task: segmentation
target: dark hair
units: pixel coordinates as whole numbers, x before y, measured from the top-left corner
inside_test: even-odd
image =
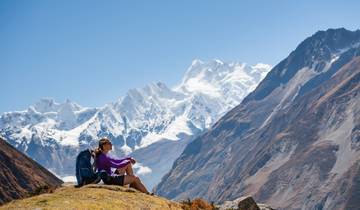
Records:
[[[95,157],[97,157],[101,154],[103,150],[103,146],[108,143],[112,143],[111,142],[107,137],[104,137],[99,140],[99,144],[98,149],[97,147],[94,151],[95,155]]]

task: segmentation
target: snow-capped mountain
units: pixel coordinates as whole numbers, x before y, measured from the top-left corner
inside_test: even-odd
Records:
[[[134,155],[140,163],[136,166],[139,173],[143,173],[146,184],[151,187],[159,181],[163,174],[169,170],[173,162],[180,154],[188,141],[201,132],[208,128],[230,109],[237,105],[251,91],[255,89],[257,85],[270,69],[270,65],[260,64],[253,66],[240,63],[227,63],[217,60],[206,62],[194,60],[184,76],[180,84],[173,88],[168,88],[163,82],[152,83],[140,89],[130,89],[126,95],[113,103],[107,104],[99,108],[86,108],[68,100],[64,103],[57,103],[51,99],[43,99],[24,111],[8,112],[0,115],[0,134],[10,143],[49,169],[60,175],[72,175],[74,171],[74,159],[79,150],[90,147],[95,147],[100,137],[107,136],[111,138],[114,144],[114,155],[118,156],[127,155]],[[159,161],[153,161],[159,157]]]
[[[273,68],[254,90],[237,106],[228,112],[210,128],[187,145],[169,172],[155,188],[156,193],[171,199],[181,199],[201,197],[210,201],[223,202],[227,200],[233,200],[246,195],[252,195],[257,202],[266,203],[277,209],[359,209],[360,203],[360,75],[360,30],[352,31],[341,28],[320,31],[305,40],[283,60]]]

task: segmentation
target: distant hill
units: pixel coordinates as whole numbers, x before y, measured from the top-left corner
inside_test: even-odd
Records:
[[[0,138],[0,204],[16,199],[22,198],[55,188],[63,183],[63,182],[50,172],[46,169],[30,158],[18,151],[12,146],[4,140]]]

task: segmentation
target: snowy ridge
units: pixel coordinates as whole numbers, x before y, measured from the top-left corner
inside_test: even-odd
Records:
[[[86,108],[68,100],[63,103],[57,103],[51,99],[42,99],[37,103],[24,111],[3,113],[0,117],[0,134],[16,147],[33,156],[37,160],[48,168],[54,168],[51,161],[38,157],[35,151],[41,148],[50,147],[60,160],[63,155],[57,148],[68,148],[72,151],[77,151],[83,148],[96,146],[99,137],[108,136],[113,140],[117,155],[129,154],[140,148],[144,148],[162,140],[177,141],[181,140],[183,135],[192,136],[209,127],[225,113],[230,109],[239,104],[244,97],[257,86],[271,68],[268,64],[259,64],[252,66],[242,63],[228,63],[217,60],[206,62],[199,60],[194,60],[186,72],[180,84],[170,89],[163,83],[159,82],[149,84],[144,87],[129,90],[125,96],[120,98],[114,103],[107,104],[99,108]],[[61,175],[63,171],[55,171]]]
[[[200,60],[194,60],[188,69],[181,83],[172,89],[168,88],[163,82],[152,83],[141,89],[131,89],[125,97],[112,104],[108,104],[100,108],[84,108],[68,99],[65,103],[57,103],[52,99],[42,99],[25,111],[4,113],[1,117],[1,129],[21,128],[21,132],[17,132],[14,136],[18,139],[24,137],[29,140],[32,133],[38,133],[42,139],[53,138],[63,145],[79,146],[79,138],[81,133],[97,138],[98,132],[103,128],[116,136],[129,134],[129,130],[146,130],[147,134],[142,141],[130,148],[134,149],[146,146],[161,139],[178,140],[177,134],[181,132],[192,134],[191,128],[189,128],[188,122],[200,130],[207,128],[224,113],[239,103],[244,96],[255,88],[271,67],[266,64],[258,64],[254,66],[238,63],[225,63],[219,60],[213,60],[207,63]]]

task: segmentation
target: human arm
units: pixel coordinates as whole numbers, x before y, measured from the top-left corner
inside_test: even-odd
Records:
[[[110,167],[115,168],[121,168],[125,166],[130,163],[133,163],[133,161],[132,157],[128,157],[119,159],[109,157],[107,158],[110,165]]]

